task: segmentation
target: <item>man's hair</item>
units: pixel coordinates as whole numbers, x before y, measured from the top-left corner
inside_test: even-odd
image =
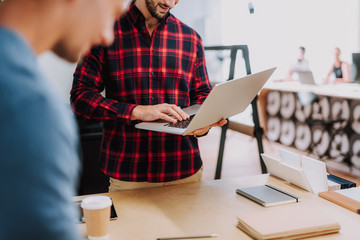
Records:
[[[300,45],[299,49],[304,52],[305,52],[305,47],[301,46]]]

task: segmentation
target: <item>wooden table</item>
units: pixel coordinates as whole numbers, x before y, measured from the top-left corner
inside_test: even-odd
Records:
[[[267,211],[268,208],[263,207],[235,193],[236,188],[247,186],[261,185],[267,182],[301,197],[302,201],[296,204],[305,205],[333,218],[339,222],[341,226],[340,233],[322,236],[312,239],[360,239],[360,215],[350,211],[299,188],[273,177],[267,179],[267,175],[257,175],[231,179],[223,179],[183,185],[109,193],[104,193],[112,198],[118,215],[118,219],[110,222],[110,239],[125,240],[136,240],[149,239],[154,240],[160,237],[167,237],[197,235],[220,234],[218,239],[229,240],[252,239],[236,227],[238,213],[261,211]],[[85,224],[78,224],[82,232],[86,233]],[[292,204],[275,207],[285,209],[292,206]],[[80,196],[74,198],[80,200],[85,196]]]

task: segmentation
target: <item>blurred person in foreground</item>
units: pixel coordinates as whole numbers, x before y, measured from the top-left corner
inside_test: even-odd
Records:
[[[226,119],[214,124],[195,131],[186,136],[176,135],[136,129],[134,124],[140,121],[150,121],[161,119],[174,123],[190,118],[182,109],[194,104],[202,104],[211,90],[205,63],[204,49],[200,36],[191,28],[172,15],[169,11],[177,4],[179,0],[137,0],[132,3],[126,16],[116,21],[115,28],[115,39],[114,44],[108,47],[96,47],[87,55],[75,71],[71,97],[74,112],[90,119],[98,119],[104,121],[103,135],[100,158],[101,170],[110,177],[110,191],[162,186],[200,181],[202,170],[202,162],[199,150],[197,137],[206,135],[211,127],[225,125]],[[105,88],[106,93],[105,97],[100,94]]]
[[[110,45],[113,40],[113,23],[125,10],[126,0],[6,0],[0,3],[0,147],[0,239],[9,240],[25,239],[64,240],[82,239],[75,223],[76,214],[70,199],[75,195],[80,166],[78,151],[79,146],[76,123],[69,107],[61,99],[39,70],[36,56],[49,49],[62,58],[74,63],[95,44]]]

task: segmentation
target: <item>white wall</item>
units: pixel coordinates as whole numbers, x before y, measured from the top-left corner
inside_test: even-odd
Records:
[[[76,64],[72,64],[68,62],[61,59],[51,52],[47,52],[39,56],[38,61],[40,67],[43,71],[45,75],[53,84],[53,85],[57,90],[64,102],[69,103],[70,93],[71,88],[72,84],[74,69],[75,71]]]
[[[210,45],[221,44],[221,14],[220,16],[221,1],[217,0],[180,0],[179,2],[171,11],[172,14],[183,22],[191,27],[198,32],[203,39],[204,45]]]
[[[228,0],[221,0],[221,8],[222,34],[223,44],[249,44],[251,63],[254,72],[255,71],[274,66],[279,66],[274,77],[281,78],[285,76],[289,66],[296,58],[298,51],[298,47],[301,45],[305,46],[307,50],[306,56],[310,62],[310,66],[314,73],[316,80],[320,80],[325,77],[333,61],[333,49],[337,46],[341,48],[342,52],[342,58],[351,63],[351,53],[359,50],[359,0],[323,0],[319,1],[309,0],[252,0],[255,9],[255,13],[250,15],[247,7],[248,1]]]

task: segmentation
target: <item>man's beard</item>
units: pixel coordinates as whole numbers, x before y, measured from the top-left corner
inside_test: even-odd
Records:
[[[146,0],[146,5],[148,10],[153,17],[160,21],[162,21],[166,18],[169,13],[170,12],[165,13],[167,14],[161,15],[156,12],[156,9],[157,5],[156,5],[151,1],[153,0]]]

